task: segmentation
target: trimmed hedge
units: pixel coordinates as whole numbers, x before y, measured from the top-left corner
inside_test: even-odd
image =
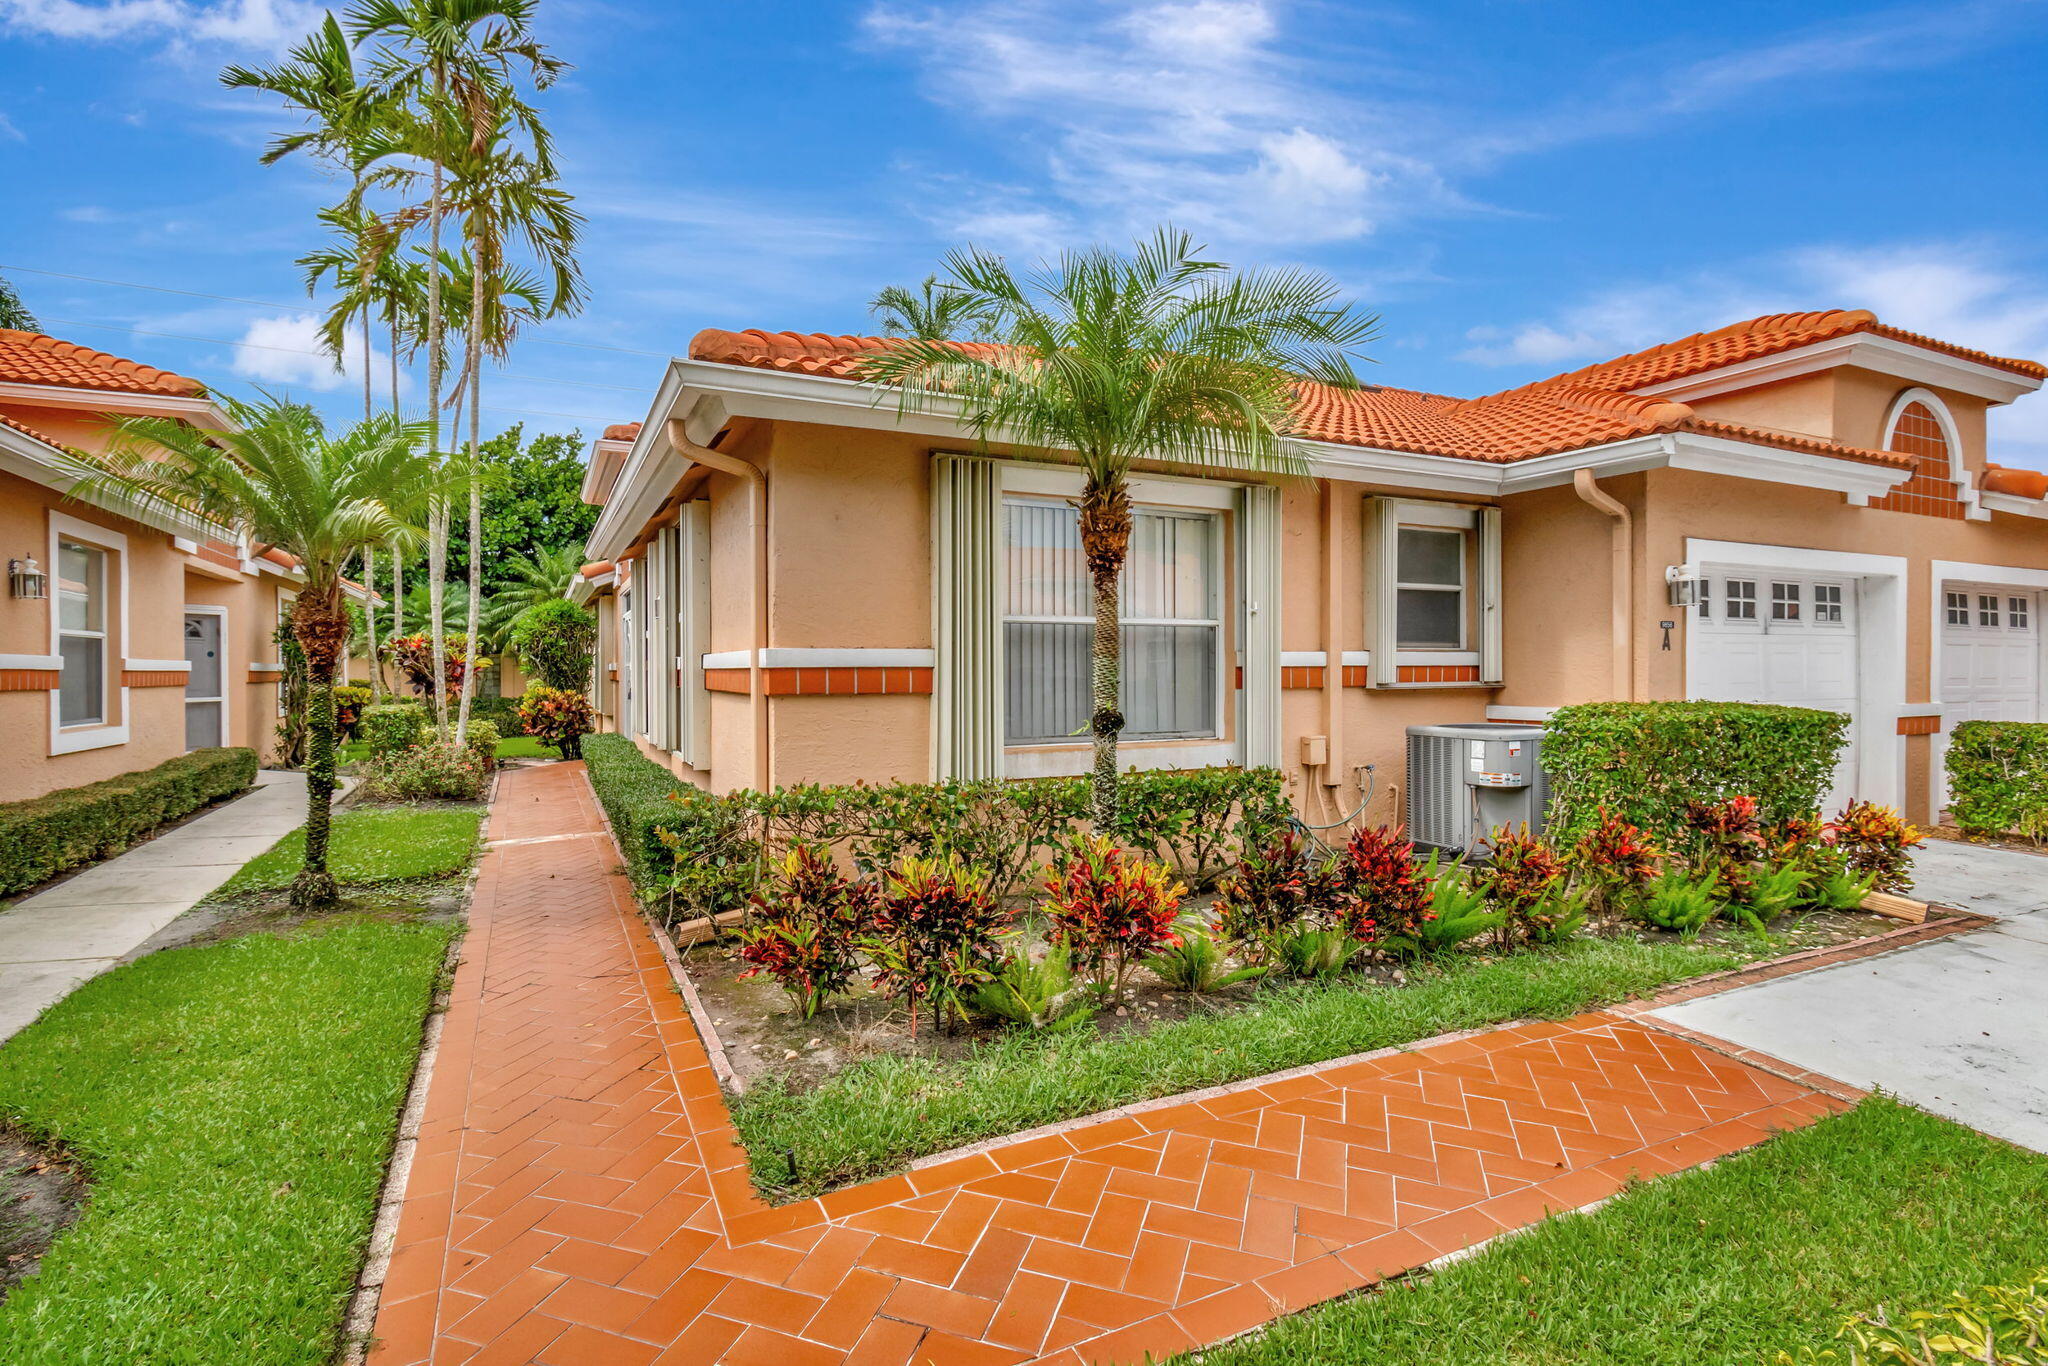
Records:
[[[416,702],[398,702],[366,707],[358,718],[357,737],[368,749],[372,756],[383,757],[416,747],[421,743],[421,736],[427,725],[427,711],[423,704]]]
[[[581,753],[592,787],[626,856],[628,871],[637,888],[649,888],[669,858],[655,831],[663,825],[675,823],[677,808],[670,795],[697,791],[668,770],[646,757],[631,740],[614,732],[583,736]]]
[[[255,751],[246,747],[197,750],[152,768],[18,802],[0,804],[0,896],[37,885],[66,870],[118,852],[165,822],[178,819],[214,800],[242,790],[252,783],[259,765]]]
[[[1973,720],[1955,726],[1945,763],[1951,790],[1950,809],[1959,827],[1970,836],[2016,834],[2039,841],[2048,834],[2048,724]]]
[[[1840,713],[1766,704],[1667,701],[1590,703],[1559,708],[1546,725],[1543,756],[1552,799],[1544,838],[1563,848],[1598,821],[1602,808],[1646,830],[1668,836],[1683,827],[1687,801],[1719,801],[1738,795],[1754,796],[1767,825],[1812,815],[1827,793],[1850,718]]]

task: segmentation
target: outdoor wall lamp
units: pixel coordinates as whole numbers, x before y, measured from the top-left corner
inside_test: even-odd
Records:
[[[1696,605],[1700,599],[1701,582],[1694,566],[1687,564],[1667,566],[1665,573],[1669,605],[1675,607],[1688,607]]]
[[[10,596],[17,599],[46,599],[48,595],[48,577],[38,566],[34,556],[29,556],[24,560],[10,559],[8,563],[8,576]]]

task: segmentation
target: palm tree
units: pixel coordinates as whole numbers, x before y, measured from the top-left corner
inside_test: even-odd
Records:
[[[943,288],[963,295],[999,345],[967,347],[941,339],[907,338],[865,356],[859,374],[897,390],[900,411],[957,410],[983,445],[1000,440],[1047,453],[1072,453],[1085,480],[1078,506],[1080,542],[1093,586],[1094,622],[1091,662],[1094,822],[1102,830],[1115,814],[1120,652],[1118,585],[1133,523],[1127,477],[1135,460],[1153,461],[1171,469],[1301,473],[1307,466],[1292,433],[1296,388],[1303,376],[1346,389],[1358,386],[1349,353],[1375,335],[1377,319],[1336,301],[1337,285],[1318,274],[1295,270],[1233,273],[1225,264],[1204,259],[1188,234],[1164,227],[1128,257],[1101,247],[1074,251],[1021,277],[1000,257],[971,247],[948,255]]]
[[[430,190],[424,213],[429,230],[426,330],[430,445],[438,450],[442,371],[442,225],[448,209],[445,194],[448,161],[459,145],[446,136],[460,120],[477,130],[488,126],[496,114],[508,115],[529,133],[538,165],[552,174],[550,140],[534,112],[512,94],[513,68],[524,68],[537,89],[544,89],[567,67],[530,36],[535,0],[359,0],[348,12],[348,24],[357,40],[382,40],[390,46],[376,69],[375,87],[388,97],[409,103],[414,115],[410,136],[379,154],[423,159],[430,168]],[[448,509],[440,505],[431,510],[428,545],[430,582],[438,586],[444,573]],[[446,660],[437,614],[435,653],[437,670]],[[438,721],[447,724],[445,695],[437,695]]]
[[[541,604],[566,596],[584,564],[580,545],[563,545],[516,555],[502,567],[510,582],[489,597],[481,617],[486,639],[507,641],[523,619]]]
[[[902,286],[884,287],[870,303],[869,312],[882,319],[884,335],[931,340],[959,340],[962,328],[969,329],[969,340],[985,339],[988,328],[988,313],[973,296],[939,283],[937,275],[926,276],[917,294]]]
[[[333,437],[310,407],[282,402],[247,403],[215,396],[230,423],[223,431],[202,431],[173,418],[138,416],[117,419],[106,451],[73,453],[67,461],[78,478],[71,497],[99,496],[138,514],[180,508],[296,556],[305,579],[290,609],[290,629],[306,657],[311,700],[305,859],[290,889],[294,907],[319,908],[337,901],[337,885],[327,866],[331,798],[335,788],[334,677],[352,626],[343,601],[343,575],[350,560],[369,545],[414,537],[419,506],[439,492],[433,467],[417,456],[427,428],[391,415],[376,415]]]
[[[0,277],[0,328],[31,332],[40,332],[41,328],[38,320],[26,307],[14,285]]]

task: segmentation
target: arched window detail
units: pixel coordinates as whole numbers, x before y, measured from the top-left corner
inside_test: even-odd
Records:
[[[1953,461],[1959,456],[1952,448],[1948,425],[1928,402],[1915,398],[1898,407],[1890,425],[1886,449],[1913,456],[1913,476],[1884,496],[1871,502],[1873,508],[1962,520],[1967,513],[1959,497],[1959,483]]]

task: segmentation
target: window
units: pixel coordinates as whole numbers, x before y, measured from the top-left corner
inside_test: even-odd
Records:
[[[2030,628],[2030,603],[2028,598],[2019,596],[2008,597],[2008,624],[2012,629],[2022,630]]]
[[[619,591],[620,698],[618,722],[620,731],[630,733],[638,730],[638,720],[635,710],[637,665],[641,644],[637,634],[633,606],[634,593],[628,586]]]
[[[1396,626],[1398,647],[1406,649],[1461,649],[1465,645],[1465,583],[1466,533],[1460,530],[1403,526],[1398,531]]]
[[[1844,619],[1842,586],[1833,584],[1815,584],[1813,590],[1813,619],[1816,624],[1841,624]]]
[[[58,631],[61,662],[59,719],[62,726],[95,725],[106,721],[107,666],[106,589],[107,554],[103,549],[69,541],[61,541],[58,556]]]
[[[1796,622],[1801,619],[1802,587],[1799,583],[1773,582],[1771,619],[1775,621]]]
[[[1126,740],[1207,737],[1219,734],[1219,675],[1221,664],[1221,521],[1215,514],[1135,508],[1132,535],[1120,586],[1122,662],[1120,700]],[[1005,743],[1054,743],[1084,738],[1090,715],[1089,669],[1093,622],[1091,586],[1081,551],[1076,511],[1069,502],[1015,497],[1004,501],[1007,574],[1003,617]]]
[[[1755,581],[1730,578],[1724,581],[1724,620],[1755,620],[1757,615],[1757,585]]]
[[[1997,595],[1981,593],[1978,597],[1978,625],[1986,627],[1998,627],[2001,623],[2000,605]]]
[[[1966,593],[1950,591],[1945,593],[1945,620],[1948,625],[1968,625],[1970,621],[1969,599]]]

